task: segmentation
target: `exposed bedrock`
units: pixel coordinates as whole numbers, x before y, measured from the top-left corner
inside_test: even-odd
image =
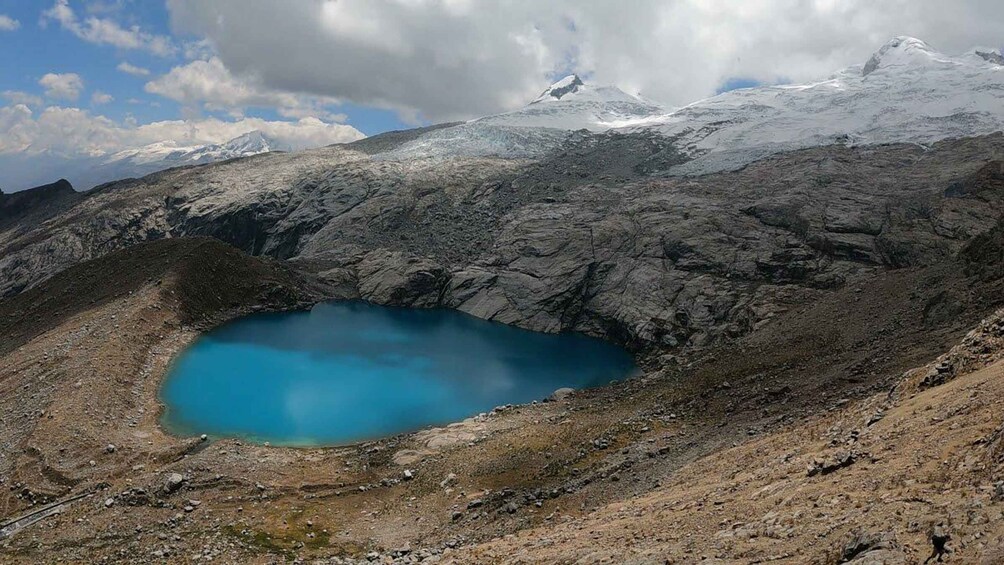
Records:
[[[202,235],[215,237],[251,253],[289,259],[333,283],[340,293],[386,304],[455,308],[477,316],[542,331],[580,330],[635,347],[701,345],[744,334],[782,310],[875,270],[935,264],[954,257],[965,247],[970,255],[993,253],[1004,208],[1004,135],[939,142],[933,146],[822,147],[773,156],[736,171],[692,178],[660,177],[659,172],[679,160],[670,140],[642,134],[576,134],[559,150],[539,161],[474,157],[395,161],[342,145],[292,154],[268,154],[206,166],[173,170],[99,187],[75,204],[32,224],[18,223],[0,230],[0,296],[21,292],[70,265],[140,241],[176,236]]]

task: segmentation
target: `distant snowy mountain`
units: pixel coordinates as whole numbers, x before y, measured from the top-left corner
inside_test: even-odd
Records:
[[[697,173],[733,168],[777,152],[835,143],[860,145],[905,142],[924,144],[947,138],[979,135],[1004,130],[1004,59],[997,52],[974,50],[955,58],[938,52],[919,39],[898,36],[884,45],[862,65],[850,66],[824,81],[802,85],[768,86],[732,91],[694,103],[666,115],[645,117],[621,125],[627,131],[645,129],[676,138],[678,147],[696,160],[679,168],[678,172]]]
[[[535,157],[562,142],[571,130],[659,133],[674,140],[677,149],[694,159],[671,172],[690,174],[740,167],[752,161],[782,151],[834,143],[877,144],[896,142],[928,143],[947,138],[978,135],[1004,130],[1004,58],[997,51],[976,49],[955,58],[938,52],[919,39],[898,36],[885,44],[864,63],[848,67],[824,81],[801,85],[766,86],[731,91],[672,111],[609,86],[591,86],[573,74],[553,84],[532,102],[520,109],[429,132],[386,155],[393,158],[463,155],[494,155],[510,157]]]
[[[95,167],[91,174],[108,180],[141,176],[172,167],[210,163],[238,157],[244,157],[272,151],[289,151],[290,148],[256,130],[245,134],[221,144],[181,147],[167,143],[155,143],[136,149],[125,150],[109,156]]]
[[[667,109],[655,103],[630,95],[615,87],[586,85],[577,75],[570,75],[556,82],[526,106],[518,110],[480,118],[455,126],[432,131],[392,152],[393,158],[409,158],[427,156],[470,155],[496,155],[510,157],[531,157],[549,149],[565,138],[569,131],[584,129],[599,132],[631,121],[664,114]]]
[[[70,156],[45,152],[35,154],[23,153],[0,155],[0,170],[4,170],[8,187],[16,189],[40,185],[50,182],[52,178],[67,178],[78,190],[87,190],[102,183],[125,178],[135,178],[173,167],[202,164],[273,151],[289,151],[290,147],[257,131],[252,131],[223,143],[191,146],[180,146],[170,142],[155,143],[134,149],[124,150],[110,155],[92,156]]]
[[[478,119],[470,123],[526,127],[546,127],[565,130],[587,129],[593,131],[604,131],[624,121],[665,113],[666,109],[659,105],[628,94],[613,86],[594,86],[585,84],[577,75],[570,75],[553,84],[531,103],[519,110]]]

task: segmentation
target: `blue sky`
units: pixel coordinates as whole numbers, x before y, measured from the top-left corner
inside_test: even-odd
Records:
[[[200,116],[228,120],[233,118],[232,109],[185,103],[147,90],[148,83],[186,63],[185,46],[202,38],[172,30],[168,9],[163,2],[127,0],[71,0],[65,3],[79,23],[91,18],[112,22],[127,30],[136,25],[143,34],[171,38],[177,52],[161,56],[141,48],[127,48],[82,38],[54,17],[43,15],[58,3],[54,0],[0,0],[0,13],[18,21],[18,29],[0,33],[0,80],[0,92],[22,93],[41,98],[44,105],[82,108],[95,116],[105,116],[119,123],[144,123]],[[429,123],[416,113],[404,120],[400,111],[344,101],[324,106],[341,121],[367,135]],[[84,84],[77,99],[46,97],[40,79],[48,73],[78,75]],[[576,70],[579,48],[573,44],[561,57],[561,61],[541,78],[554,79]],[[240,115],[273,121],[290,119],[268,105],[251,105],[240,108]],[[716,92],[757,85],[759,81],[749,78],[733,78],[721,83]],[[566,18],[560,23],[568,33],[577,33],[575,22]],[[119,69],[122,63],[143,70],[143,75],[130,74]],[[592,72],[580,72],[587,81],[592,79]]]
[[[127,29],[135,25],[144,33],[171,37],[179,46],[179,52],[169,56],[159,56],[142,49],[126,49],[105,43],[101,44],[82,39],[50,18],[43,19],[43,13],[53,7],[54,1],[0,0],[0,13],[18,21],[19,29],[0,33],[0,91],[18,91],[45,98],[39,79],[49,73],[75,73],[83,79],[84,88],[77,100],[57,99],[46,101],[65,106],[75,106],[120,122],[131,118],[140,123],[177,119],[184,116],[182,104],[175,100],[147,92],[143,87],[150,81],[186,61],[181,45],[195,41],[198,37],[173,34],[169,24],[169,15],[164,3],[156,1],[109,0],[92,2],[70,1],[68,5],[79,20],[94,17],[115,22]],[[368,135],[413,126],[401,120],[395,111],[344,102],[331,106],[330,111],[347,116],[343,121]],[[269,120],[284,120],[273,107],[248,107],[243,110],[244,115]],[[149,71],[149,75],[135,76],[116,69],[122,62]],[[112,95],[112,102],[100,104],[91,100],[95,92]],[[201,114],[226,119],[229,113],[202,108]]]
[[[723,84],[716,89],[716,94],[719,94],[733,90],[745,88],[750,88],[759,86],[763,83],[755,79],[739,77],[735,77],[726,80]]]
[[[122,60],[155,71],[164,71],[170,67],[171,61],[139,51],[123,52],[115,47],[88,43],[52,23],[43,27],[39,25],[42,11],[51,7],[49,2],[14,0],[0,0],[0,12],[19,20],[20,29],[0,34],[0,68],[6,69],[0,76],[0,91],[14,90],[42,96],[44,91],[37,82],[46,73],[77,73],[83,78],[86,90],[77,103],[83,106],[90,106],[88,98],[94,90],[106,92],[116,99],[100,108],[101,113],[120,121],[130,113],[139,120],[150,121],[176,117],[179,111],[178,103],[151,96],[143,91],[144,78],[127,75],[115,69]],[[167,15],[163,5],[157,2],[144,2],[131,8],[128,18],[162,34],[167,32]],[[141,100],[143,104],[130,104],[126,101],[133,98]],[[156,102],[159,107],[150,104]]]

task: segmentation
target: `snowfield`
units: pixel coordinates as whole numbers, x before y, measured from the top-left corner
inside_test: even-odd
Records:
[[[851,66],[822,81],[803,85],[764,86],[730,91],[672,111],[609,86],[590,86],[574,75],[561,79],[522,109],[477,119],[457,126],[432,131],[383,156],[396,159],[457,156],[536,157],[555,147],[573,130],[628,132],[648,131],[674,139],[677,149],[693,160],[673,168],[672,174],[699,174],[737,168],[777,152],[836,143],[860,145],[906,142],[925,144],[943,139],[986,134],[1004,130],[1004,57],[993,51],[976,49],[955,58],[938,52],[919,39],[898,36],[885,44],[863,64]]]
[[[990,53],[974,50],[955,58],[937,52],[921,40],[900,36],[883,45],[865,64],[848,67],[827,80],[813,84],[759,87],[732,91],[690,105],[663,116],[655,116],[622,125],[625,130],[649,129],[678,139],[678,147],[696,160],[680,167],[678,172],[703,173],[740,166],[776,152],[835,143],[862,145],[907,142],[925,144],[943,139],[986,134],[1004,129],[1004,68]]]

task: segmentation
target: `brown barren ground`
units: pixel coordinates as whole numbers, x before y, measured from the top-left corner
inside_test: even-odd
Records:
[[[0,512],[4,525],[53,502],[92,492],[33,524],[21,526],[0,543],[0,560],[7,562],[184,562],[267,563],[294,559],[456,562],[697,562],[704,558],[730,562],[838,563],[845,556],[914,564],[931,552],[928,530],[939,521],[951,536],[949,557],[959,563],[997,562],[1004,529],[995,483],[1001,479],[1001,338],[1004,328],[993,317],[947,358],[949,370],[931,373],[935,358],[948,351],[1001,304],[1000,278],[968,277],[960,264],[876,273],[835,292],[808,291],[792,296],[788,310],[726,347],[686,354],[648,351],[638,357],[645,374],[628,382],[576,393],[565,401],[502,408],[457,424],[352,446],[310,449],[266,447],[230,439],[176,438],[158,427],[160,382],[172,357],[203,330],[253,310],[302,308],[338,293],[282,265],[251,258],[211,239],[178,239],[138,245],[66,271],[34,289],[0,303]],[[947,383],[920,390],[930,373]],[[855,536],[857,548],[842,555]]]

